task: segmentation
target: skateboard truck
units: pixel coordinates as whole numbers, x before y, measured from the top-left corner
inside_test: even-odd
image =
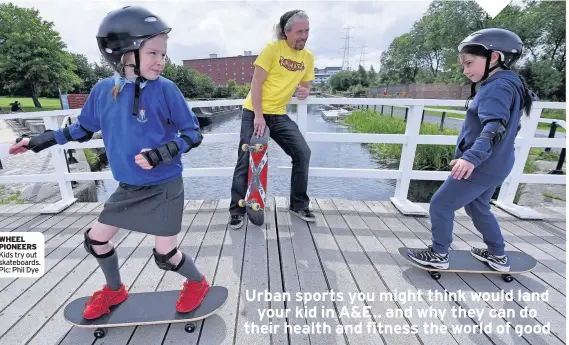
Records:
[[[501,277],[504,281],[508,283],[512,282],[514,278],[513,277],[512,275],[508,274],[504,273],[506,274],[502,274]],[[429,271],[430,276],[435,280],[436,280],[440,279],[441,275],[438,271]]]
[[[104,337],[106,334],[106,332],[104,328],[96,328],[94,332],[94,336],[99,339]],[[188,333],[192,333],[195,331],[196,327],[195,323],[191,322],[186,324],[185,323],[184,330]]]
[[[242,151],[246,152],[248,151],[257,153],[262,151],[264,147],[264,145],[262,144],[257,144],[253,146],[252,146],[248,144],[243,144],[241,148],[242,150]]]
[[[253,199],[249,201],[246,201],[242,199],[240,200],[239,200],[238,204],[240,207],[244,207],[248,206],[255,211],[261,210],[260,209],[260,204],[256,201],[258,200]]]

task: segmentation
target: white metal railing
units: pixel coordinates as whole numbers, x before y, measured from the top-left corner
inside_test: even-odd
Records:
[[[456,145],[457,136],[447,135],[418,135],[424,108],[430,106],[464,106],[464,100],[409,99],[363,98],[320,98],[310,97],[302,101],[294,98],[288,103],[298,105],[297,115],[292,117],[297,123],[307,142],[360,143],[390,143],[403,145],[399,169],[359,169],[311,167],[309,175],[331,177],[391,179],[397,179],[396,189],[391,201],[403,214],[414,215],[426,215],[425,209],[407,200],[410,180],[445,180],[449,173],[444,171],[424,171],[412,170],[417,144],[444,145]],[[307,108],[311,105],[388,105],[409,107],[409,111],[405,133],[400,134],[333,133],[311,132],[307,131]],[[524,174],[523,170],[531,147],[566,147],[566,139],[552,138],[533,138],[543,109],[566,109],[566,103],[550,102],[535,102],[529,117],[522,116],[522,128],[516,139],[516,161],[511,173],[502,185],[498,199],[495,204],[499,207],[521,218],[528,219],[542,219],[541,215],[533,210],[513,204],[515,194],[520,183],[555,184],[566,184],[566,175],[534,174]],[[102,180],[113,179],[111,172],[67,172],[63,149],[104,148],[102,139],[82,143],[72,142],[62,146],[51,146],[55,168],[53,173],[43,174],[0,176],[0,184],[28,182],[57,182],[63,199],[52,207],[44,209],[44,213],[60,211],[75,201],[70,181],[85,180]],[[46,129],[57,129],[56,115],[78,116],[80,109],[52,111],[3,115],[0,119],[35,118],[43,118]],[[183,177],[224,176],[232,176],[234,166],[209,168],[184,168]],[[237,145],[239,140],[239,132],[233,133],[204,134],[204,144],[231,142]],[[243,98],[230,100],[200,101],[191,102],[191,107],[201,107],[243,105]],[[2,144],[0,148],[0,159],[7,150],[10,144]],[[279,169],[292,169],[280,166]]]

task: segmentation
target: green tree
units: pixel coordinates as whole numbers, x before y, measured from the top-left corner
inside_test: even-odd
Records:
[[[74,72],[75,66],[73,56],[64,50],[66,47],[59,35],[53,28],[54,23],[41,20],[38,10],[17,7],[10,3],[0,5],[0,28],[0,77],[5,81],[4,88],[9,92],[19,88],[26,87],[30,89],[35,107],[42,108],[38,98],[42,92],[48,93],[60,89],[63,93],[72,90],[74,86],[82,83]]]

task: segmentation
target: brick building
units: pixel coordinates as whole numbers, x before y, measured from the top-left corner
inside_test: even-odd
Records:
[[[216,85],[226,85],[230,79],[234,79],[237,84],[243,85],[251,82],[253,75],[254,68],[253,63],[256,59],[258,55],[251,55],[251,51],[245,51],[244,55],[240,55],[231,57],[217,57],[217,54],[210,54],[210,58],[201,59],[183,60],[183,66],[186,67],[192,68],[202,73],[210,76]]]

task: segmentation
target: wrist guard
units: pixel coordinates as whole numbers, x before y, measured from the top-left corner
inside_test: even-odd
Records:
[[[30,138],[30,141],[26,148],[33,151],[33,152],[37,153],[45,149],[57,144],[55,137],[55,133],[51,130],[46,130],[41,134],[31,137],[27,135],[22,135],[16,139],[16,143],[20,142],[24,138]]]
[[[142,155],[152,167],[156,167],[160,162],[170,163],[173,159],[179,153],[179,149],[177,145],[173,140],[164,145],[161,145],[156,148],[152,150],[143,152]]]

